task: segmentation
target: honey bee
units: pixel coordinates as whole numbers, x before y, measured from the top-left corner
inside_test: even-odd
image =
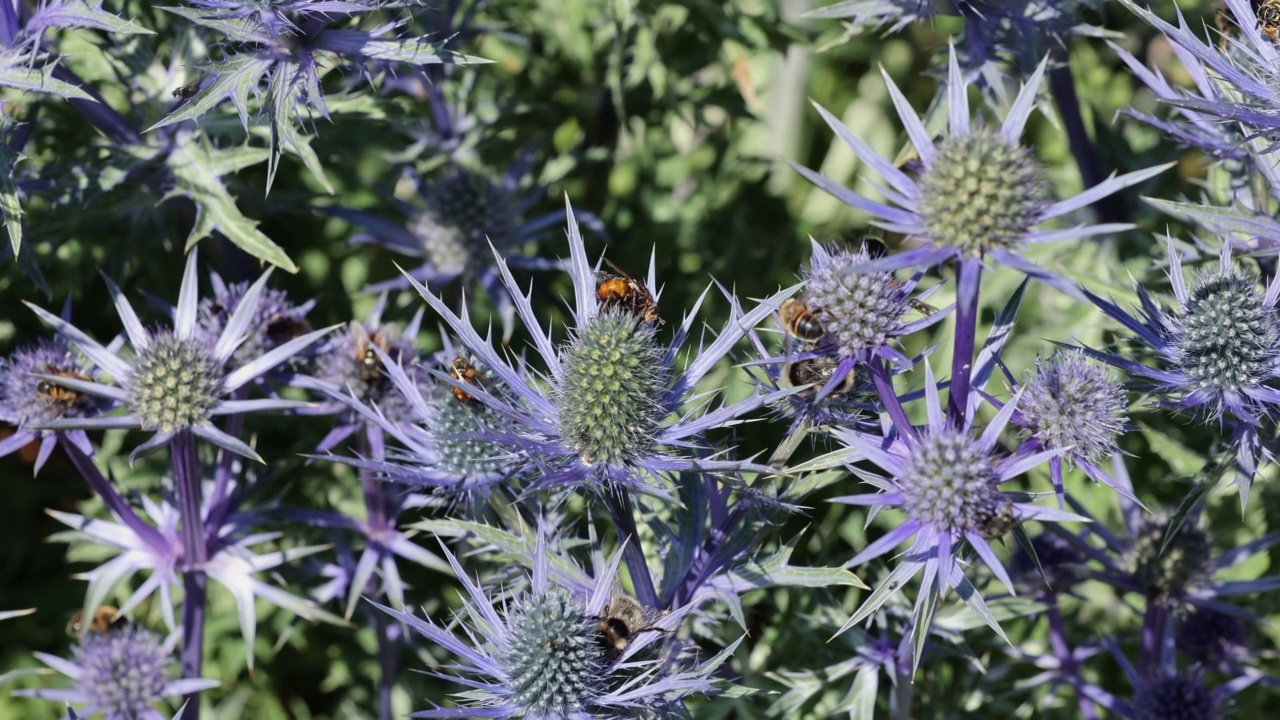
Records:
[[[1016,517],[1010,504],[1004,502],[995,513],[980,521],[978,529],[980,536],[986,539],[994,539],[1003,537],[1020,523]]]
[[[197,81],[179,87],[172,91],[172,97],[180,101],[184,101],[189,99],[195,95],[199,89],[199,82]]]
[[[470,365],[465,357],[457,357],[450,363],[449,376],[461,382],[481,386],[477,379],[481,377],[481,373]],[[460,388],[454,386],[451,391],[459,401],[465,403],[471,400],[472,396]]]
[[[1264,35],[1273,40],[1280,38],[1280,0],[1264,0],[1257,7],[1256,13],[1257,17],[1257,27]]]
[[[652,617],[637,600],[619,591],[615,591],[605,612],[599,619],[597,627],[606,651],[615,656],[620,655],[627,648],[634,637],[643,632],[667,632],[666,629],[654,626],[651,621]]]
[[[127,623],[127,619],[119,613],[117,608],[109,606],[100,606],[94,612],[86,628],[83,613],[79,611],[73,615],[65,630],[70,637],[78,638],[85,634],[104,634],[114,627]]]
[[[70,388],[64,387],[50,380],[40,379],[36,385],[37,392],[52,402],[64,405],[74,404],[80,397],[80,392]],[[85,381],[90,381],[89,377],[75,371],[63,370],[47,364],[44,372],[49,375]]]
[[[818,343],[826,335],[826,330],[814,311],[807,307],[802,295],[785,299],[779,309],[780,327],[787,333],[802,340],[811,345]]]
[[[382,377],[382,364],[374,348],[375,346],[386,354],[390,354],[391,349],[389,339],[385,337],[379,332],[371,335],[363,326],[357,323],[353,323],[353,334],[355,338],[355,359],[358,364],[359,378],[366,383],[375,383]]]
[[[604,277],[597,286],[596,293],[602,311],[615,307],[620,307],[643,322],[649,324],[666,324],[660,316],[654,298],[644,286],[632,278],[610,261],[606,261],[618,275]]]
[[[839,364],[827,358],[809,358],[789,362],[784,365],[779,379],[784,386],[793,387],[812,386],[804,394],[817,394],[833,375]],[[836,397],[850,392],[856,384],[855,372],[850,368],[839,385],[832,389],[827,397]]]

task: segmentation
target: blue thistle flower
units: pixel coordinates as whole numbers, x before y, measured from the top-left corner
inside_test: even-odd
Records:
[[[1013,418],[1015,424],[1025,429],[1027,450],[1060,449],[1065,453],[1050,460],[1050,475],[1061,506],[1064,494],[1063,481],[1064,463],[1077,465],[1089,478],[1119,490],[1118,485],[1100,465],[1100,461],[1118,452],[1117,439],[1127,426],[1127,406],[1124,389],[1112,372],[1090,358],[1081,350],[1058,350],[1046,362],[1037,357],[1035,368],[1027,374],[1018,408]]]
[[[1251,659],[1249,650],[1250,634],[1242,620],[1234,615],[1207,607],[1198,607],[1177,617],[1174,638],[1176,648],[1191,660],[1206,667],[1223,669],[1229,672],[1233,665],[1237,667],[1248,663]]]
[[[92,446],[83,430],[52,431],[40,428],[48,423],[63,419],[81,419],[97,416],[111,405],[96,396],[61,387],[48,380],[37,378],[36,374],[94,381],[99,374],[61,339],[52,339],[15,350],[10,356],[0,359],[0,420],[14,425],[18,429],[10,436],[0,441],[0,458],[34,442],[40,442],[33,471],[37,474],[50,456],[60,436],[76,444],[85,454],[92,454]]]
[[[878,508],[896,507],[906,515],[905,521],[854,556],[846,566],[858,566],[892,551],[908,539],[913,541],[902,560],[841,630],[845,630],[868,617],[887,601],[893,589],[922,574],[921,589],[916,601],[913,637],[922,642],[936,605],[947,588],[955,588],[970,607],[1004,639],[1003,632],[973,585],[963,574],[958,554],[966,543],[1009,591],[1014,592],[1013,583],[989,542],[1010,532],[1019,523],[1034,519],[1047,522],[1084,521],[1082,516],[1033,504],[1025,494],[1002,491],[998,486],[1063,453],[1061,449],[1004,456],[997,450],[997,440],[1014,413],[1021,393],[1007,402],[980,435],[975,435],[970,412],[961,427],[953,427],[945,418],[931,368],[926,363],[924,392],[928,419],[924,427],[902,426],[884,436],[847,429],[836,429],[832,434],[888,474],[884,477],[859,474],[880,492],[833,498],[834,502]]]
[[[314,308],[315,301],[311,300],[296,306],[282,290],[266,286],[258,297],[258,303],[243,340],[232,355],[232,362],[244,364],[273,350],[283,344],[313,329],[305,316]],[[250,287],[249,282],[239,282],[228,285],[216,274],[211,274],[212,296],[200,301],[198,323],[200,330],[215,341],[222,333]],[[299,359],[296,355],[293,362]]]
[[[1149,382],[1161,405],[1221,423],[1228,414],[1238,424],[1234,432],[1237,460],[1236,478],[1242,509],[1246,504],[1259,453],[1269,458],[1272,453],[1260,444],[1257,433],[1262,421],[1280,409],[1280,392],[1271,386],[1280,374],[1280,321],[1275,310],[1280,294],[1280,281],[1274,279],[1262,290],[1258,279],[1239,270],[1232,261],[1230,245],[1223,245],[1217,268],[1197,276],[1189,287],[1182,275],[1182,257],[1167,240],[1170,278],[1177,306],[1170,312],[1159,308],[1144,288],[1136,287],[1142,306],[1136,318],[1116,305],[1086,291],[1085,295],[1105,313],[1132,331],[1140,344],[1155,355],[1162,367],[1154,367],[1111,353],[1085,349],[1088,354]]]
[[[189,694],[217,687],[221,684],[217,680],[198,678],[171,680],[169,667],[172,663],[172,648],[162,642],[158,635],[138,626],[125,625],[102,633],[90,634],[74,649],[72,658],[68,660],[44,653],[35,654],[42,662],[71,679],[75,685],[73,689],[60,690],[44,689],[15,691],[15,695],[53,700],[66,703],[85,703],[79,712],[86,716],[101,713],[104,720],[163,720],[167,717],[154,709],[153,705],[164,698]]]
[[[1065,216],[1119,190],[1144,181],[1171,166],[1164,165],[1109,178],[1072,198],[1054,202],[1048,200],[1040,179],[1041,163],[1018,141],[1032,110],[1046,65],[1043,61],[1021,89],[998,129],[973,124],[966,90],[953,47],[946,87],[948,132],[936,142],[886,73],[885,77],[893,102],[923,165],[916,179],[894,166],[824,108],[816,106],[825,121],[861,160],[887,181],[889,188],[879,188],[889,202],[872,200],[840,186],[810,169],[791,164],[801,175],[836,198],[873,216],[873,225],[918,241],[916,248],[858,266],[860,273],[932,266],[954,259],[989,258],[1042,280],[1075,297],[1079,293],[1071,283],[1025,259],[1019,252],[1021,246],[1077,239],[1130,228],[1128,224],[1083,225],[1061,230],[1038,230],[1037,225]]]
[[[620,298],[600,290],[600,274],[588,264],[576,221],[566,201],[574,292],[574,326],[568,339],[558,345],[536,319],[529,296],[522,293],[501,255],[495,260],[505,285],[516,301],[516,309],[548,371],[541,381],[501,356],[490,341],[475,332],[465,305],[459,315],[415,280],[409,279],[425,300],[445,321],[471,355],[497,379],[505,397],[445,375],[439,378],[507,417],[511,430],[495,430],[487,439],[520,450],[527,464],[543,472],[533,488],[614,483],[664,495],[654,481],[669,471],[694,470],[730,472],[752,466],[748,462],[687,457],[680,449],[701,443],[705,431],[735,423],[740,416],[762,405],[768,398],[758,395],[702,412],[688,406],[699,380],[745,335],[747,329],[760,322],[790,291],[774,296],[721,332],[709,346],[701,348],[680,373],[674,362],[694,323],[695,313],[687,315],[665,348],[656,337],[656,290],[652,267],[647,282],[615,278],[625,291]]]
[[[563,562],[553,569],[544,534],[539,533],[529,585],[499,607],[475,579],[469,577],[450,552],[443,550],[467,592],[463,602],[465,640],[434,621],[373,603],[381,610],[460,658],[451,668],[471,690],[458,696],[469,701],[464,707],[418,711],[412,717],[435,718],[481,716],[495,718],[538,717],[550,720],[619,716],[672,717],[682,714],[681,698],[713,689],[709,675],[736,647],[737,643],[709,660],[697,662],[683,655],[661,654],[661,647],[691,609],[687,606],[644,622],[650,631],[608,635],[603,628],[611,607],[618,602],[617,573],[621,552],[592,578],[576,579],[580,571],[563,572]]]
[[[101,345],[71,324],[27,302],[42,320],[53,326],[116,384],[112,385],[42,373],[36,377],[73,390],[103,397],[127,408],[126,415],[89,418],[62,418],[43,425],[51,429],[90,429],[135,428],[153,432],[154,436],[133,450],[129,460],[159,449],[184,430],[234,453],[260,461],[259,454],[241,440],[213,425],[212,417],[263,410],[297,408],[306,403],[276,399],[233,399],[235,392],[329,332],[328,328],[306,333],[242,364],[233,360],[234,352],[248,332],[269,274],[269,270],[247,290],[215,342],[207,342],[198,335],[197,258],[196,251],[189,253],[171,329],[146,330],[120,290],[107,278],[108,288],[125,328],[133,354],[126,357]]]

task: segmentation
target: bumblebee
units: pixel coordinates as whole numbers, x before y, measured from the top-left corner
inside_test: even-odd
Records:
[[[1257,7],[1256,13],[1257,17],[1257,27],[1264,35],[1273,40],[1280,38],[1280,0],[1264,0]]]
[[[803,296],[798,296],[785,299],[779,309],[780,327],[788,334],[802,340],[811,345],[818,343],[826,335],[826,330],[815,312],[810,309],[804,302]]]
[[[637,600],[616,590],[604,614],[600,616],[597,627],[602,642],[607,652],[615,657],[625,651],[634,637],[643,632],[667,632],[666,629],[654,626],[651,621],[651,616]]]
[[[85,634],[104,634],[114,627],[118,627],[127,622],[126,618],[120,614],[117,608],[109,606],[100,606],[95,610],[86,627],[82,611],[75,613],[68,624],[66,630],[67,634],[73,638],[78,638]]]
[[[653,297],[645,287],[606,259],[610,266],[618,275],[607,275],[597,284],[596,293],[602,311],[615,307],[619,307],[643,322],[651,325],[665,323],[658,313],[658,309]]]
[[[470,365],[466,358],[459,356],[452,361],[448,372],[449,376],[463,383],[480,386],[478,380],[482,374]],[[459,387],[453,387],[452,392],[459,401],[466,403],[471,400],[472,396]]]
[[[311,325],[307,320],[300,318],[292,318],[277,314],[269,320],[265,328],[264,333],[266,338],[272,346],[278,346],[296,338],[312,329]]]
[[[79,391],[59,385],[55,382],[41,378],[36,385],[36,389],[39,394],[47,398],[52,402],[65,405],[74,404],[81,396]],[[54,376],[85,381],[90,381],[89,377],[74,371],[60,369],[48,364],[45,368],[45,374]]]
[[[995,513],[980,521],[978,529],[979,535],[986,539],[994,539],[1003,537],[1020,523],[1016,517],[1010,504],[1004,502]]]
[[[784,386],[794,387],[811,386],[804,394],[816,395],[835,373],[838,364],[827,358],[809,358],[786,363],[782,368],[780,379]],[[846,374],[839,385],[832,389],[827,397],[834,397],[846,394],[854,388],[856,381],[852,367]]]

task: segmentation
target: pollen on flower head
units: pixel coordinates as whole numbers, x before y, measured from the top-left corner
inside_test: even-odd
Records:
[[[518,236],[519,223],[512,195],[490,178],[454,165],[443,171],[441,176],[429,181],[423,193],[427,205],[412,222],[411,230],[422,244],[427,260],[442,274],[457,275],[471,267],[475,258],[488,256],[490,241],[501,249],[507,240]]]
[[[1153,601],[1163,602],[1184,597],[1187,592],[1207,583],[1213,574],[1212,544],[1207,531],[1190,521],[1182,522],[1173,538],[1166,538],[1171,518],[1170,514],[1162,512],[1146,516],[1137,532],[1127,558],[1127,566],[1143,593]]]
[[[655,340],[652,328],[624,309],[604,311],[561,350],[561,377],[556,379],[560,434],[585,463],[622,464],[648,450],[651,446],[663,411],[657,401],[664,390],[666,378],[661,369],[662,353]]]
[[[34,345],[18,349],[7,358],[0,358],[0,419],[21,427],[46,423],[62,418],[76,418],[96,415],[100,408],[100,402],[93,396],[58,387],[50,381],[35,377],[31,373],[54,375],[89,380],[94,375],[85,362],[64,343],[57,340],[43,340]]]
[[[1068,449],[1068,458],[1094,461],[1116,450],[1116,439],[1123,429],[1127,420],[1124,389],[1113,372],[1088,358],[1081,350],[1057,351],[1045,363],[1037,359],[1036,368],[1027,380],[1018,406],[1021,424],[1048,449]]]
[[[919,212],[931,238],[939,245],[955,248],[976,258],[989,250],[1015,248],[1034,224],[1046,205],[1044,189],[1040,179],[1042,167],[1029,150],[1005,139],[995,130],[979,129],[970,134],[949,137],[939,143],[936,157],[920,178]]]
[[[922,437],[912,449],[897,480],[903,496],[903,507],[910,517],[919,522],[956,530],[979,530],[1004,510],[1008,502],[1002,498],[997,488],[998,477],[989,454],[977,441],[966,433],[948,428]]]
[[[102,633],[87,635],[83,644],[74,649],[74,661],[81,671],[78,689],[92,705],[104,714],[106,720],[134,720],[151,712],[151,703],[163,697],[168,679],[168,666],[170,659],[156,634],[135,626],[125,626]]]
[[[170,432],[200,424],[208,419],[210,411],[216,403],[221,390],[220,368],[206,345],[193,338],[182,339],[168,332],[156,334],[147,348],[139,352],[134,361],[133,374],[128,384],[129,402],[143,429]]]
[[[841,357],[853,357],[866,350],[885,344],[901,326],[901,319],[907,308],[906,293],[890,272],[859,273],[850,271],[853,267],[870,261],[868,250],[864,246],[856,251],[829,248],[827,257],[813,263],[805,272],[806,288],[806,306],[819,316],[828,337],[832,338]]]
[[[505,642],[495,655],[502,667],[502,678],[511,702],[532,717],[566,718],[575,716],[603,692],[602,681],[606,668],[594,627],[595,621],[587,616],[584,606],[565,593],[553,590],[542,594],[526,594],[513,601],[505,617],[508,630]]]
[[[1136,720],[1217,720],[1220,716],[1217,698],[1198,676],[1187,674],[1179,674],[1149,681],[1137,694],[1132,704]]]
[[[1181,368],[1204,390],[1232,393],[1261,384],[1275,376],[1280,365],[1280,322],[1274,309],[1266,304],[1264,295],[1253,278],[1248,277],[1232,268],[1216,270],[1200,278],[1189,291],[1187,302],[1176,315],[1174,336]]]

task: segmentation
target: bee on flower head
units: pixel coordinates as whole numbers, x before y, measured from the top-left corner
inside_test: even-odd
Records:
[[[479,387],[482,373],[473,367],[465,357],[459,356],[450,363],[448,375],[458,381]],[[453,387],[452,392],[459,401],[466,403],[471,400],[472,396],[459,387]]]
[[[652,295],[644,286],[608,260],[604,260],[618,275],[603,275],[596,289],[597,298],[602,312],[614,307],[621,308],[644,323],[651,325],[655,324],[665,324],[664,320],[660,317],[656,303]]]
[[[360,323],[352,323],[353,335],[355,339],[355,359],[359,366],[359,373],[360,379],[367,383],[377,382],[382,376],[383,369],[381,361],[373,348],[376,346],[387,354],[391,354],[391,344],[389,339],[380,332],[370,334]]]
[[[803,294],[785,299],[779,309],[779,325],[784,332],[812,346],[818,344],[825,336],[826,332],[821,320],[816,312],[810,309],[805,303]]]
[[[1272,40],[1280,39],[1280,0],[1263,0],[1256,5],[1257,27],[1263,34]]]
[[[78,391],[58,384],[57,382],[45,379],[39,379],[36,385],[36,391],[50,402],[65,406],[69,406],[77,402],[81,396]],[[46,365],[44,372],[48,375],[84,381],[92,380],[83,374],[72,370],[64,370],[51,365]]]
[[[597,629],[607,654],[615,658],[621,655],[637,635],[644,632],[668,632],[665,628],[657,627],[653,623],[660,615],[643,607],[636,599],[615,588],[609,604],[598,619]]]
[[[115,627],[122,626],[128,622],[127,618],[119,613],[117,608],[109,606],[99,606],[94,612],[86,624],[83,613],[78,611],[73,615],[67,626],[66,631],[71,638],[79,638],[87,634],[103,634]]]

